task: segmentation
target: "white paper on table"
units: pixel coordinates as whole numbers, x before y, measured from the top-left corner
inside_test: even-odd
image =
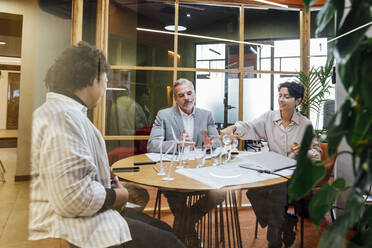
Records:
[[[160,161],[160,153],[146,153],[145,155],[150,159],[153,161],[157,162]],[[162,157],[163,161],[172,161],[173,155],[169,154],[163,154]],[[175,155],[175,160],[173,161],[178,161],[178,157],[179,156]]]
[[[160,161],[160,153],[146,153],[145,155],[150,159],[157,162]],[[163,161],[172,161],[172,159],[173,155],[169,154],[163,154]],[[188,155],[189,159],[187,160],[194,160],[194,156],[192,153],[189,157]],[[177,155],[175,155],[175,160],[173,161],[179,161],[179,156]],[[208,154],[206,155],[206,159],[210,159],[212,155]],[[199,158],[202,158],[202,154],[197,154],[198,159]]]
[[[252,183],[266,180],[280,177],[275,175],[270,174],[266,174],[260,173],[256,171],[246,169],[239,167],[240,162],[233,162],[223,165],[198,168],[183,168],[176,170],[176,172],[183,175],[203,183],[213,188],[218,189],[227,186],[239,185],[244,184]],[[292,174],[294,170],[284,170],[277,173],[283,176],[287,176]]]

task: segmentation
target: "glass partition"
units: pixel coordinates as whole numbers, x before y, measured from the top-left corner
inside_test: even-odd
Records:
[[[172,55],[174,47],[174,36],[162,33],[155,33],[158,31],[166,31],[165,26],[170,25],[174,25],[174,4],[170,2],[156,1],[120,0],[112,0],[110,3],[109,28],[109,38],[108,55],[110,64],[114,65],[137,66],[161,66],[166,67],[173,66],[173,59]]]
[[[229,69],[229,63],[225,59],[231,60],[229,55],[237,57],[239,53],[230,49],[228,48],[239,43],[230,42],[229,40],[239,41],[239,7],[235,6],[212,4],[202,4],[181,2],[179,8],[179,23],[178,52],[180,56],[180,67],[189,67],[217,69],[224,68]],[[239,60],[235,59],[235,66],[238,67]],[[197,56],[195,56],[195,50],[199,50]],[[227,39],[223,41],[219,41],[216,39]],[[188,35],[190,36],[183,36],[183,34]]]
[[[239,94],[239,81],[237,73],[213,72],[205,72],[197,71],[195,73],[196,77],[195,81],[196,99],[196,107],[206,109],[212,112],[216,125],[221,128],[236,122],[238,118]]]
[[[96,32],[97,12],[97,0],[89,0],[91,1],[86,1],[84,2],[83,15],[83,26],[82,24],[83,29],[82,36],[83,40],[95,46],[96,44]]]
[[[257,118],[270,109],[271,99],[271,74],[258,74],[253,77],[249,78],[244,78],[243,91],[243,121],[252,121]]]
[[[173,105],[172,86],[174,82],[173,71],[177,71],[177,78],[187,78],[195,84],[196,94],[196,106],[212,111],[217,124],[220,128],[238,121],[239,101],[243,102],[243,120],[252,120],[270,109],[278,109],[276,94],[278,85],[286,81],[293,81],[300,70],[300,44],[299,40],[300,10],[291,8],[287,9],[244,6],[243,39],[240,41],[240,14],[241,6],[211,3],[180,2],[176,11],[174,2],[156,1],[148,1],[110,0],[108,53],[109,61],[114,67],[112,78],[109,83],[106,102],[106,135],[124,135],[137,140],[134,136],[147,134],[136,132],[152,124],[159,109]],[[311,51],[310,65],[315,66],[324,65],[328,52],[326,39],[312,39],[310,43]],[[244,93],[239,96],[239,73],[243,73]],[[243,50],[244,58],[239,58],[239,41],[244,43]],[[174,40],[175,20],[178,16],[178,38]],[[142,104],[142,92],[146,92],[147,104]],[[126,142],[126,146],[134,149],[135,144]],[[145,116],[146,122],[139,120],[141,116]],[[177,45],[177,55],[173,52]],[[243,66],[238,65],[243,60]]]
[[[132,156],[138,154],[142,154],[137,152],[135,143],[137,143],[140,141],[130,140],[106,140],[106,147],[110,166],[117,161],[124,158]],[[146,142],[147,145],[147,141],[143,141],[141,142]]]
[[[108,84],[106,94],[106,136],[129,135],[149,135],[153,122],[158,111],[161,109],[172,105],[172,99],[170,90],[172,83],[173,72],[161,71],[154,71],[114,70]]]

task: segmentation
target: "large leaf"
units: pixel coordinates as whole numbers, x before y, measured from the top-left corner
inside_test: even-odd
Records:
[[[343,34],[370,22],[371,18],[370,8],[371,2],[370,0],[352,0],[352,6],[340,29],[338,30],[337,35]],[[335,41],[336,43],[336,47],[334,52],[337,62],[343,64],[347,62],[352,53],[358,46],[363,37],[365,32],[368,30],[368,26],[342,37]]]
[[[371,78],[370,75],[371,64],[370,62],[372,58],[371,52],[372,46],[372,38],[362,41],[360,46],[355,50],[353,54],[346,63],[338,63],[338,71],[343,84],[346,91],[350,96],[354,98],[361,93],[363,99],[369,99],[370,98],[369,94],[364,92],[364,88],[362,91],[362,84],[366,89],[366,90],[370,89]],[[366,101],[369,103],[372,101]],[[367,98],[364,97],[367,96]]]
[[[313,197],[310,203],[309,209],[310,217],[313,223],[317,226],[319,226],[321,220],[324,218],[325,214],[329,212],[333,206],[337,198],[338,194],[342,191],[346,189],[346,181],[342,178],[338,178],[330,185],[326,182],[320,189]]]
[[[340,110],[335,115],[332,119],[331,122],[330,127],[329,127],[327,136],[328,140],[328,151],[330,156],[331,156],[336,152],[339,145],[343,137],[350,132],[353,123],[355,119],[355,113],[352,108],[351,99],[346,99]]]
[[[312,161],[307,157],[307,153],[312,143],[313,135],[313,129],[310,124],[306,129],[303,139],[302,139],[300,151],[297,157],[297,164],[296,169],[291,178],[288,185],[289,202],[303,198],[307,193],[309,193],[319,180],[324,177],[325,173],[325,168],[321,165],[322,166],[313,165]]]
[[[318,248],[337,248],[344,247],[345,237],[347,232],[349,228],[349,222],[347,218],[347,216],[343,215],[337,217],[336,221],[329,226],[327,228],[322,234],[319,241],[318,246]]]
[[[325,3],[325,4],[321,9],[317,15],[316,17],[316,21],[317,25],[316,34],[318,34],[322,31],[324,30],[324,29],[331,20],[334,15],[336,9],[334,5],[334,1],[332,0],[330,0]]]
[[[318,0],[303,0],[304,4],[305,11],[307,12],[312,4],[316,2]]]
[[[358,113],[357,113],[355,122],[353,126],[353,131],[348,133],[347,138],[348,144],[353,148],[356,150],[358,145],[361,141],[367,140],[367,132],[371,130],[372,122],[371,113],[370,113],[365,110],[362,110]]]
[[[345,237],[347,233],[358,221],[360,217],[361,211],[363,207],[363,201],[359,191],[353,188],[348,195],[346,204],[344,214],[337,217],[336,221],[324,231],[322,235],[318,244],[318,248],[333,248],[344,247]]]
[[[360,88],[361,95],[360,93],[362,107],[368,107],[370,114],[372,110],[372,102],[371,98],[372,86],[372,79],[371,75],[372,69],[372,38],[368,38],[364,43],[362,47],[362,50],[359,63],[358,65],[359,67],[359,77],[361,90]]]

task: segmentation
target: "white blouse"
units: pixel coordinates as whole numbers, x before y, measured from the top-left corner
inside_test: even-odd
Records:
[[[312,125],[310,120],[295,111],[290,124],[285,128],[282,123],[281,115],[279,110],[276,111],[269,111],[265,113],[258,118],[251,122],[245,122],[239,121],[235,123],[236,129],[235,134],[236,134],[243,139],[252,139],[254,140],[263,139],[268,142],[269,150],[283,155],[288,157],[295,158],[295,154],[291,151],[290,146],[295,142],[300,145],[307,126]],[[311,148],[308,153],[308,156],[313,160],[321,160],[321,149],[317,141],[313,141]]]

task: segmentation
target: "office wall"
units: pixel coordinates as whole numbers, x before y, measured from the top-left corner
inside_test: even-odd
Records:
[[[17,168],[16,175],[29,175],[29,169],[30,148],[31,132],[31,122],[34,100],[34,81],[35,71],[34,67],[35,61],[35,47],[36,43],[35,36],[37,20],[38,16],[37,11],[37,0],[20,0],[16,1],[0,1],[0,7],[1,11],[7,13],[23,15],[22,46],[22,50],[21,57],[22,55],[21,78],[20,94],[19,117],[19,131],[17,157]]]
[[[31,125],[32,119],[32,111],[36,108],[45,100],[45,93],[46,91],[43,80],[47,69],[54,60],[55,56],[62,50],[69,45],[69,33],[70,21],[58,18],[44,12],[39,9],[37,0],[15,0],[11,1],[5,0],[0,0],[0,12],[23,15],[22,44],[22,50],[21,55],[22,59],[19,114],[19,119],[17,159],[16,180],[26,179],[29,175],[30,163]]]

